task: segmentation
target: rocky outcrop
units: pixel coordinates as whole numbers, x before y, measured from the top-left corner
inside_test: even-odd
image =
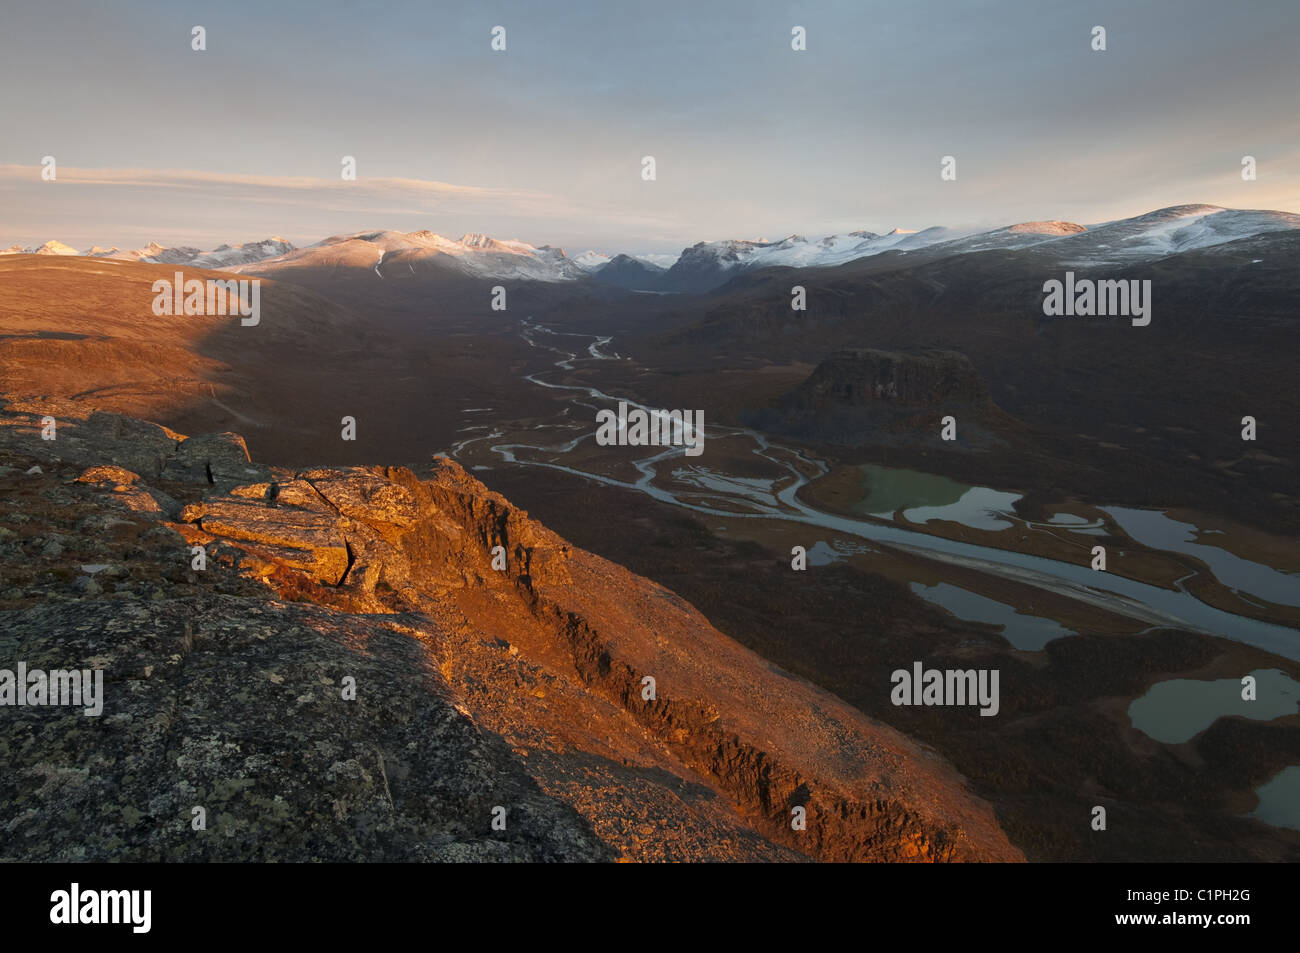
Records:
[[[217,485],[228,487],[268,478],[268,468],[251,462],[243,437],[234,433],[210,434],[188,437],[163,426],[121,414],[87,409],[80,401],[54,398],[9,398],[0,403],[0,445],[26,446],[38,455],[84,465],[108,473],[103,467],[113,466],[154,481]],[[47,432],[46,420],[54,424]]]
[[[967,356],[955,351],[931,350],[903,353],[872,349],[842,349],[821,363],[803,383],[777,400],[774,407],[748,414],[747,421],[758,428],[801,438],[840,444],[915,443],[941,445],[940,418],[951,415],[959,419],[958,439],[948,445],[964,449],[988,447],[994,440],[990,421],[1001,416],[990,400],[985,383]]]
[[[61,558],[116,566],[92,594],[36,569],[0,601],[11,657],[103,668],[109,685],[102,720],[36,708],[1,723],[0,750],[9,765],[0,824],[23,835],[7,857],[159,859],[332,859],[995,860],[1021,860],[986,804],[936,754],[740,647],[672,592],[567,543],[445,458],[423,466],[264,470],[265,479],[223,487],[194,465],[170,465],[180,447],[231,448],[231,436],[176,438],[141,482],[78,477],[91,462],[56,459],[34,427],[35,406],[0,413],[0,452],[13,460],[2,479],[51,512],[16,526],[18,553],[37,552],[34,536],[59,535]],[[122,490],[141,492],[151,481],[182,504],[175,516],[111,506]],[[82,458],[97,434],[106,460],[130,455],[105,435],[127,430],[66,420]],[[117,535],[90,541],[42,524],[77,525],[106,511],[119,514]],[[205,837],[189,827],[193,806],[208,808]],[[355,678],[356,700],[343,698],[344,677]],[[45,461],[38,477],[20,466],[29,460]],[[496,807],[504,808],[505,830],[491,826]],[[240,461],[207,448],[197,458]]]
[[[239,434],[221,433],[182,438],[165,460],[161,478],[226,486],[245,484],[258,479],[264,479],[268,474],[266,468],[252,464],[245,442]]]
[[[496,861],[601,860],[615,856],[573,809],[542,792],[498,737],[481,730],[456,704],[452,691],[410,631],[390,619],[348,615],[309,605],[206,593],[159,600],[122,598],[46,602],[5,616],[0,653],[53,667],[96,667],[106,672],[104,715],[37,707],[7,708],[0,724],[2,860],[10,861]],[[492,827],[496,807],[506,808],[504,831]],[[437,627],[425,624],[420,634],[436,640]],[[343,694],[350,683],[357,687],[354,700]]]

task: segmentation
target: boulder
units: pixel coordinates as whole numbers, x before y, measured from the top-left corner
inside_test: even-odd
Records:
[[[242,485],[270,479],[270,471],[264,466],[252,463],[245,442],[240,435],[232,433],[218,433],[193,436],[183,440],[166,460],[162,474],[163,479],[226,486]]]
[[[138,482],[140,478],[138,474],[115,465],[102,465],[88,468],[82,472],[76,482],[95,484],[109,483],[119,485],[129,485]]]

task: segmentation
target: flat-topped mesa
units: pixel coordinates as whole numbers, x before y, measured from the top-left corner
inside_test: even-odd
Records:
[[[791,404],[812,408],[830,402],[857,406],[878,401],[890,403],[928,407],[960,402],[979,404],[988,401],[987,387],[968,357],[958,352],[943,350],[929,350],[912,353],[900,353],[868,348],[840,350],[817,367],[813,373],[789,398]]]
[[[875,444],[928,446],[965,450],[980,450],[1003,440],[1005,434],[1019,425],[991,401],[987,386],[970,359],[960,352],[935,349],[899,352],[870,348],[848,348],[837,351],[820,363],[803,382],[776,400],[770,407],[748,413],[741,419],[758,429],[802,439],[845,445]],[[941,419],[951,415],[959,421],[954,442],[941,439]]]

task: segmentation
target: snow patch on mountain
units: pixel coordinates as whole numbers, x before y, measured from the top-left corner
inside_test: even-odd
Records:
[[[1166,208],[1132,218],[1090,226],[1086,235],[1088,240],[1065,239],[1062,246],[1072,257],[1064,259],[1065,263],[1083,266],[1151,261],[1188,251],[1209,247],[1269,232],[1300,228],[1300,215],[1272,210],[1240,210],[1208,205],[1186,205]]]
[[[612,256],[589,250],[571,259],[573,263],[587,273],[594,273],[610,262]]]
[[[193,267],[219,270],[233,266],[258,262],[294,251],[294,245],[283,238],[273,237],[262,241],[233,246],[224,244],[215,249],[205,252],[199,249],[186,246],[156,250],[156,243],[151,243],[147,254],[140,256],[139,260],[152,263],[179,264]]]
[[[52,240],[45,243],[35,250],[34,254],[41,255],[76,256],[79,254],[76,249],[56,240]]]
[[[883,236],[866,230],[828,236],[811,240],[801,235],[792,235],[777,242],[733,240],[699,243],[684,250],[672,268],[680,273],[700,271],[709,268],[731,271],[777,266],[800,267],[829,267],[889,251],[908,251],[927,247],[970,233],[965,231],[935,226],[918,232],[896,228]]]
[[[385,253],[385,265],[402,263],[415,267],[422,263],[440,265],[476,277],[549,281],[565,281],[583,278],[589,273],[557,247],[532,245],[524,241],[496,239],[480,233],[468,233],[457,239],[451,239],[427,230],[406,233],[390,230],[379,230],[332,236],[318,243],[285,255],[276,263],[288,267],[311,264],[324,260],[345,260],[354,249],[359,252],[367,248]]]
[[[652,270],[666,270],[676,263],[680,255],[659,253],[637,254],[624,253],[610,254],[593,251],[587,251],[571,260],[589,274],[595,274],[618,260],[639,262],[651,267]]]
[[[52,240],[35,249],[14,245],[0,254],[29,254],[75,256],[154,263],[187,265],[198,268],[221,269],[234,265],[257,262],[292,251],[295,247],[283,238],[273,237],[263,241],[234,246],[224,245],[207,252],[190,246],[167,247],[155,242],[134,250],[122,251],[115,246],[106,249],[96,245],[82,253],[61,242]]]
[[[676,254],[650,253],[631,256],[646,263],[666,270],[672,267],[680,257],[680,253]]]
[[[953,255],[992,250],[1017,250],[1033,248],[1064,265],[1078,267],[1113,266],[1153,261],[1186,251],[1217,245],[1268,232],[1300,228],[1300,214],[1262,210],[1237,210],[1208,205],[1184,205],[1164,208],[1130,218],[1086,226],[1064,221],[1029,222],[980,232],[959,239],[930,245],[928,254]]]

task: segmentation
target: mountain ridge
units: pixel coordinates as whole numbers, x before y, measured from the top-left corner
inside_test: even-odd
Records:
[[[617,264],[616,271],[605,274],[604,282],[635,290],[696,293],[714,290],[738,275],[769,267],[830,268],[886,254],[944,256],[982,251],[1035,249],[1053,252],[1060,262],[1081,267],[1140,263],[1273,231],[1300,229],[1300,215],[1276,210],[1236,209],[1204,204],[1168,206],[1126,218],[1085,225],[1059,220],[1030,221],[992,228],[932,226],[918,231],[895,228],[883,234],[862,230],[810,239],[797,232],[777,241],[734,239],[695,242],[675,256],[615,254],[588,251],[571,259],[561,248],[468,232],[455,240],[426,229],[410,232],[380,229],[333,235],[301,248],[277,236],[241,245],[222,245],[208,252],[189,246],[167,248],[155,242],[128,252],[95,246],[82,253],[54,239],[37,248],[13,245],[0,254],[76,255],[241,271],[253,266],[276,265],[278,270],[341,264],[372,269],[384,262],[421,268],[440,267],[472,277],[559,282],[597,279]]]

